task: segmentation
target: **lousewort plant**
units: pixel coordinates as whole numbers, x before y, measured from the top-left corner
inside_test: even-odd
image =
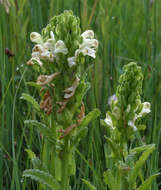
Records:
[[[150,103],[148,102],[141,103],[142,84],[143,78],[142,72],[140,67],[135,63],[131,62],[123,67],[124,73],[120,77],[118,86],[116,92],[116,94],[109,98],[109,103],[111,110],[107,112],[105,120],[102,120],[102,124],[106,127],[107,131],[107,136],[105,136],[107,143],[111,148],[111,153],[108,157],[106,161],[108,170],[104,174],[104,181],[108,186],[110,190],[146,190],[150,188],[152,181],[160,174],[155,174],[144,180],[145,177],[142,171],[143,166],[148,158],[155,148],[155,144],[145,145],[138,147],[131,148],[131,144],[137,141],[135,137],[139,130],[143,130],[147,127],[142,124],[142,118],[150,112]]]
[[[104,181],[110,190],[144,190],[151,189],[151,185],[153,181],[160,173],[155,174],[144,180],[145,176],[144,177],[143,167],[150,154],[155,150],[155,144],[144,145],[137,147],[131,148],[132,144],[137,143],[136,136],[140,130],[144,130],[146,127],[145,125],[141,124],[142,118],[150,112],[150,103],[148,102],[141,103],[141,99],[142,85],[143,77],[141,69],[136,63],[132,62],[123,67],[124,73],[120,77],[118,86],[115,94],[109,98],[108,103],[111,109],[111,111],[106,112],[106,118],[103,120],[101,120],[102,125],[106,127],[107,133],[105,138],[110,148],[110,153],[105,147],[106,159],[106,165],[108,169],[103,173]],[[86,180],[83,180],[86,185],[92,190],[96,190],[96,188]]]
[[[30,36],[32,42],[36,43],[32,50],[32,58],[26,63],[31,67],[39,74],[36,82],[30,82],[29,84],[37,89],[40,96],[40,102],[36,101],[30,94],[22,94],[22,98],[32,104],[36,111],[36,115],[37,120],[26,120],[25,125],[30,126],[34,126],[40,134],[42,142],[42,148],[40,158],[38,158],[32,150],[28,149],[26,150],[30,158],[33,165],[33,169],[28,169],[23,172],[23,176],[31,178],[39,182],[39,189],[44,190],[50,188],[56,190],[67,190],[71,189],[70,184],[70,177],[75,174],[76,169],[75,162],[75,149],[79,142],[87,133],[88,129],[87,127],[90,121],[98,117],[100,113],[99,110],[95,109],[86,115],[85,112],[85,107],[83,102],[83,98],[90,86],[88,82],[86,82],[85,68],[86,56],[93,58],[95,58],[96,50],[98,46],[98,41],[94,37],[94,33],[91,29],[86,31],[81,34],[80,23],[79,18],[75,17],[71,11],[64,11],[66,12],[52,18],[47,26],[43,29],[41,34],[33,31]],[[88,59],[89,62],[92,59]]]

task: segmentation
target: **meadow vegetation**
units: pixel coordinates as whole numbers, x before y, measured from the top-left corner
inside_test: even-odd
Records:
[[[85,190],[89,189],[88,181],[94,185],[90,188],[101,190],[108,189],[103,179],[104,172],[112,165],[112,162],[107,162],[111,150],[109,145],[109,138],[103,136],[108,134],[100,119],[105,119],[107,110],[111,110],[108,104],[108,98],[116,93],[119,78],[123,73],[123,66],[130,62],[136,62],[141,68],[143,76],[143,85],[141,97],[141,102],[150,102],[151,106],[151,112],[141,122],[147,126],[145,130],[136,132],[136,138],[128,145],[132,148],[149,144],[155,144],[155,148],[152,153],[148,158],[142,169],[142,176],[146,179],[150,176],[160,172],[161,164],[160,150],[161,142],[161,41],[161,5],[159,1],[155,0],[134,0],[136,1],[118,0],[57,0],[12,0],[7,10],[2,3],[6,1],[0,1],[0,189],[5,190],[9,190],[42,189],[43,188],[29,178],[23,178],[23,171],[32,167],[31,159],[28,155],[31,149],[37,157],[41,157],[41,152],[43,145],[40,133],[35,130],[34,126],[29,127],[23,123],[26,120],[33,120],[37,119],[36,112],[32,105],[21,99],[23,93],[31,94],[35,99],[40,98],[37,90],[27,83],[30,81],[36,81],[38,76],[26,63],[31,57],[31,50],[33,46],[30,40],[30,33],[34,31],[40,33],[42,29],[48,24],[50,19],[54,16],[60,14],[65,10],[72,10],[74,14],[80,18],[80,26],[82,32],[88,29],[93,30],[96,38],[99,42],[96,58],[89,64],[89,58],[86,58],[86,80],[89,81],[91,86],[83,100],[86,110],[86,115],[97,108],[101,111],[101,115],[90,123],[88,127],[88,134],[80,142],[75,151],[76,173],[71,177],[70,182],[73,190]],[[149,190],[159,190],[161,187],[161,176],[157,176]]]

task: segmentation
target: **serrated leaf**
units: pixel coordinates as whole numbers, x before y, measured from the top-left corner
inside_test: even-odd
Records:
[[[117,185],[115,181],[114,177],[110,169],[108,169],[108,170],[104,172],[103,177],[104,175],[104,181],[106,185],[109,185],[107,186],[111,189],[109,190],[117,190]]]
[[[60,190],[60,186],[58,182],[54,179],[52,175],[46,172],[42,171],[38,169],[27,169],[29,170],[25,170],[23,173],[24,178],[25,177],[29,177],[34,180],[35,180],[40,183],[43,184],[47,185],[47,186],[53,190]]]
[[[84,184],[88,186],[90,190],[97,190],[95,186],[94,186],[88,181],[84,179],[81,180],[85,183]]]
[[[150,186],[151,188],[151,185],[154,179],[159,175],[161,174],[159,173],[154,175],[153,175],[149,177],[149,178],[145,180],[143,184],[139,186],[140,187],[136,189],[138,190],[147,190]]]
[[[40,107],[38,102],[30,95],[25,93],[22,93],[22,97],[21,95],[20,99],[23,99],[32,104],[34,108],[38,111],[40,111]]]
[[[46,125],[42,123],[37,121],[38,120],[25,120],[24,123],[28,125],[30,124],[31,125],[35,126],[40,133],[45,136],[49,138],[49,140],[54,141],[53,133],[52,133],[51,129],[46,126]]]
[[[136,179],[139,174],[140,170],[149,156],[154,150],[155,149],[155,145],[150,145],[152,146],[148,146],[150,147],[144,151],[137,162],[136,162],[135,166],[132,170],[129,177],[129,183],[131,187],[132,188],[136,181]]]

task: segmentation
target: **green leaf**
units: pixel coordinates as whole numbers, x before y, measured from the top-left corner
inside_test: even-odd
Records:
[[[131,187],[132,188],[136,181],[137,176],[138,176],[141,169],[145,162],[149,156],[154,150],[155,149],[155,145],[153,143],[152,145],[148,147],[149,148],[145,150],[142,154],[139,159],[136,163],[134,168],[132,170],[129,177],[129,183]]]
[[[109,185],[107,186],[111,189],[109,190],[117,190],[118,188],[117,189],[117,184],[116,183],[113,175],[110,169],[108,169],[108,170],[104,172],[103,177],[104,175],[104,181],[106,185]]]
[[[130,152],[133,153],[139,153],[143,152],[148,149],[152,147],[153,146],[155,145],[150,145],[152,144],[148,145],[145,145],[131,149]]]
[[[86,136],[88,132],[88,128],[86,127],[82,127],[84,128],[79,129],[73,139],[72,145],[73,143],[74,147],[79,141],[81,139],[85,138],[85,136]]]
[[[25,150],[28,154],[29,158],[32,159],[36,158],[36,156],[34,152],[29,149],[25,149]]]
[[[78,144],[79,139],[84,138],[86,135],[88,131],[87,125],[91,122],[90,121],[94,120],[100,115],[100,111],[97,109],[95,109],[89,113],[88,114],[81,122],[77,128],[77,132],[73,140],[73,144],[74,146],[77,142]]]
[[[69,171],[70,175],[75,175],[76,171],[76,167],[75,158],[73,154],[75,153],[71,152],[69,154],[69,169],[70,167]]]
[[[106,127],[107,125],[107,123],[102,119],[101,118],[100,122],[102,126]]]
[[[120,157],[121,159],[121,156],[119,150],[119,146],[109,138],[105,136],[105,138],[107,142],[107,144],[108,142],[112,150],[115,157],[119,159]]]
[[[61,167],[62,167],[62,163],[60,158],[59,155],[55,155],[55,157],[53,158],[55,162],[55,168],[54,166],[55,172],[55,176],[56,180],[61,181],[62,172]]]
[[[86,184],[89,188],[91,190],[97,190],[95,186],[94,186],[88,181],[84,179],[81,180],[85,183],[83,184]]]
[[[35,82],[26,82],[27,85],[34,87],[40,90],[42,87],[38,84]]]
[[[151,188],[151,185],[154,179],[159,175],[161,174],[159,173],[154,175],[153,175],[149,177],[149,178],[145,180],[143,184],[139,186],[140,187],[136,189],[138,190],[147,190],[150,186]]]
[[[75,92],[75,95],[76,101],[74,100],[75,102],[73,106],[72,104],[71,111],[73,113],[73,115],[80,106],[82,104],[83,98],[86,93],[90,87],[90,83],[85,83],[83,79],[78,86]]]
[[[54,179],[52,175],[46,172],[42,171],[38,169],[27,169],[29,170],[25,170],[23,173],[24,178],[25,177],[29,177],[34,180],[35,180],[40,183],[43,184],[47,185],[47,186],[53,190],[60,190],[60,186],[58,182]]]
[[[32,104],[34,108],[38,111],[40,111],[40,107],[38,102],[30,95],[25,93],[22,93],[22,95],[20,99],[23,99],[27,101]]]
[[[24,123],[28,125],[30,124],[31,125],[35,126],[40,133],[45,136],[49,138],[48,139],[52,141],[52,142],[55,141],[54,136],[53,138],[53,134],[50,128],[49,128],[44,124],[40,122],[39,122],[36,120],[25,120]]]
[[[39,169],[45,172],[48,172],[47,166],[43,163],[41,161],[38,157],[37,158],[34,152],[33,152],[29,149],[25,149],[25,150],[28,154],[29,158],[30,158],[33,165],[34,169]]]
[[[79,129],[86,126],[93,120],[95,120],[99,115],[100,117],[100,113],[99,109],[94,109],[94,110],[87,114],[78,127]]]

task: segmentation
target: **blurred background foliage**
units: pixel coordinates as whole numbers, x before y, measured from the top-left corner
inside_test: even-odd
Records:
[[[144,169],[145,177],[159,171],[161,167],[161,160],[159,157],[161,142],[161,4],[159,0],[137,0],[133,1],[121,0],[18,0],[1,0],[0,3],[0,189],[5,190],[15,190],[36,189],[36,184],[27,179],[22,179],[22,173],[25,168],[29,168],[30,163],[24,148],[30,148],[35,151],[38,156],[40,154],[41,140],[39,136],[33,128],[26,129],[23,123],[25,119],[36,117],[31,106],[19,99],[22,92],[28,92],[37,95],[33,88],[27,86],[26,81],[36,80],[36,75],[27,67],[26,62],[30,59],[32,45],[28,36],[32,31],[41,32],[41,30],[53,16],[61,13],[65,10],[72,10],[76,16],[80,16],[82,31],[89,29],[93,29],[99,42],[99,48],[96,60],[93,61],[93,67],[89,69],[88,78],[91,83],[91,87],[86,98],[86,113],[96,107],[100,109],[102,113],[101,118],[104,118],[108,107],[108,97],[115,93],[118,78],[122,72],[122,66],[131,61],[137,62],[142,68],[144,76],[143,91],[142,100],[151,102],[152,107],[152,111],[146,119],[147,130],[144,134],[138,134],[138,142],[152,143],[156,143],[156,150],[148,161],[147,165]],[[77,151],[77,174],[72,179],[72,190],[84,190],[88,189],[82,183],[82,178],[89,180],[101,190],[103,189],[103,184],[102,175],[106,168],[106,163],[105,158],[108,153],[108,149],[105,145],[104,136],[104,129],[100,124],[99,119],[89,126],[89,133]],[[161,185],[161,177],[153,185],[152,190],[158,190]]]

